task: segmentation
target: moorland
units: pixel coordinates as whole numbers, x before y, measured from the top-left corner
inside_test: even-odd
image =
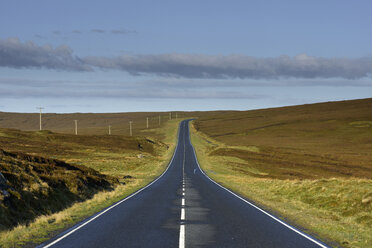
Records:
[[[0,247],[33,247],[38,244],[89,216],[107,207],[144,186],[153,180],[163,172],[173,152],[176,141],[176,135],[179,120],[169,120],[169,114],[153,113],[85,114],[42,114],[43,131],[39,131],[39,114],[5,113],[0,113],[0,171],[2,176],[0,198]],[[78,119],[79,129],[78,135],[74,134],[74,119]],[[129,135],[129,121],[133,122],[133,136]],[[108,134],[108,125],[111,125],[111,135]],[[149,117],[149,126],[147,127],[147,117]],[[159,114],[162,120],[159,125]]]
[[[232,111],[211,113],[194,121],[192,131],[192,139],[202,168],[214,179],[229,188],[246,197],[305,231],[331,243],[335,246],[350,247],[370,247],[372,241],[372,98],[348,101],[332,102],[246,111]]]

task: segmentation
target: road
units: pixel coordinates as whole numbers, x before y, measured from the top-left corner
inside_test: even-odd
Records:
[[[177,147],[167,170],[152,184],[97,215],[81,223],[43,244],[39,247],[90,247],[163,247],[272,247],[327,247],[325,244],[303,233],[220,186],[207,177],[200,169],[189,136],[189,121],[181,121],[179,129]]]

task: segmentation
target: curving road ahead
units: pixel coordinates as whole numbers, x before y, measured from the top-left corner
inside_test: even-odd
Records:
[[[175,152],[167,170],[153,183],[105,210],[81,223],[43,244],[39,247],[90,247],[159,247],[163,248],[170,247],[287,247],[303,248],[308,247],[328,247],[323,243],[299,231],[212,181],[201,171],[196,158],[194,149],[190,142],[188,120],[180,122],[178,142]]]

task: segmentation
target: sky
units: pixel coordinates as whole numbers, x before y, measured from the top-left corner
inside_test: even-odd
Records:
[[[95,0],[86,1],[28,0],[0,0],[0,111],[13,112],[38,112],[37,107],[45,107],[44,111],[61,113],[78,112],[188,111],[199,110],[242,110],[372,97],[372,62],[371,1],[315,0],[250,1],[226,0],[151,1]]]

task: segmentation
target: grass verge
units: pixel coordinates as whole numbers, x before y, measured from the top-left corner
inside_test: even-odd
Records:
[[[173,153],[177,140],[176,136],[179,122],[175,120],[169,121],[161,129],[157,129],[142,131],[144,135],[148,134],[155,137],[164,137],[159,143],[164,144],[156,146],[151,152],[146,152],[146,146],[143,151],[127,149],[108,149],[106,143],[102,146],[92,146],[91,144],[84,146],[68,141],[69,145],[73,146],[73,153],[63,154],[56,153],[52,156],[70,163],[83,164],[103,173],[109,175],[119,178],[122,184],[111,191],[106,191],[95,194],[92,198],[86,201],[76,203],[62,211],[49,215],[41,216],[37,218],[32,222],[26,225],[20,225],[10,230],[0,232],[0,246],[5,248],[10,247],[32,247],[46,240],[65,229],[66,229],[122,199],[148,184],[161,174],[165,169]],[[53,154],[49,151],[48,156]]]
[[[260,153],[260,147],[252,146],[230,146],[212,139],[203,133],[196,131],[192,124],[191,129],[191,139],[196,151],[198,159],[202,168],[211,178],[244,197],[248,198],[294,225],[336,247],[371,247],[372,241],[372,179],[367,179],[348,177],[313,179],[283,179],[272,177],[267,177],[268,173],[258,167],[248,159],[243,159],[236,156],[215,152],[223,149],[237,153],[243,151],[247,153]]]

